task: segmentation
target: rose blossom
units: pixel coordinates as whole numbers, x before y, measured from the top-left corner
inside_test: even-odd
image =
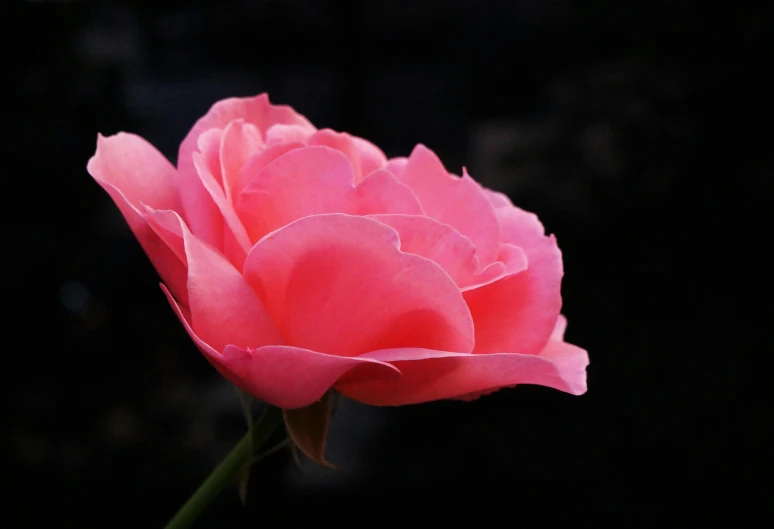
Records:
[[[587,352],[562,340],[566,320],[560,315],[562,258],[554,236],[547,236],[537,217],[514,206],[505,195],[485,189],[464,172],[461,177],[450,174],[432,151],[419,144],[407,158],[387,159],[379,148],[360,138],[326,129],[319,130],[290,107],[272,105],[264,93],[254,98],[233,98],[218,102],[195,125],[180,146],[177,170],[143,138],[125,133],[98,138],[96,153],[88,163],[88,171],[111,196],[160,275],[171,306],[202,353],[222,375],[255,397],[284,409],[302,408],[318,401],[332,388],[355,400],[372,405],[403,405],[450,398],[470,398],[507,386],[534,383],[578,395],[586,391]]]

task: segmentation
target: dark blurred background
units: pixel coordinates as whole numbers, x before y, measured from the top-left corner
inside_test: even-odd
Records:
[[[135,131],[175,160],[178,142],[216,99],[268,92],[273,102],[290,104],[316,124],[369,138],[391,156],[406,155],[418,141],[437,151],[451,171],[465,165],[475,178],[538,213],[565,253],[564,312],[570,320],[566,338],[590,351],[589,392],[575,398],[547,388],[520,386],[469,403],[443,402],[399,408],[372,408],[345,401],[335,417],[327,453],[342,473],[295,465],[287,450],[255,466],[245,509],[232,489],[212,504],[196,527],[365,526],[387,523],[531,527],[563,521],[581,526],[609,518],[629,526],[661,516],[674,504],[697,520],[724,511],[740,517],[769,501],[753,493],[771,484],[770,379],[764,366],[772,352],[767,250],[772,222],[771,59],[766,53],[773,9],[730,3],[496,0],[371,2],[295,0],[143,3],[39,0],[4,4],[4,86],[11,85],[3,125],[4,269],[5,400],[3,488],[11,527],[161,527],[245,430],[236,395],[196,351],[162,295],[155,272],[109,197],[85,172],[99,132]]]

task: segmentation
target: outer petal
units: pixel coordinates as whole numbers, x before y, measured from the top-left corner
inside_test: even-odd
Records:
[[[289,344],[331,354],[353,356],[377,349],[412,345],[469,352],[473,346],[473,329],[468,310],[457,287],[445,272],[429,259],[400,252],[397,232],[387,226],[369,218],[337,214],[329,214],[303,218],[269,235],[256,244],[245,262],[244,275],[261,296]]]
[[[476,353],[511,352],[538,355],[551,336],[561,309],[561,279],[563,274],[561,253],[553,236],[543,238],[533,247],[527,249],[528,269],[477,289],[466,291],[464,295],[475,321],[476,333]]]
[[[175,183],[175,169],[158,150],[145,140],[137,135],[122,132],[112,136],[106,137],[98,135],[96,152],[87,165],[88,172],[101,184],[107,184],[119,190],[129,205],[139,210],[141,203],[157,209],[169,209],[182,213],[181,205]]]
[[[285,409],[293,409],[307,406],[319,400],[340,377],[361,372],[369,373],[369,379],[378,380],[384,377],[390,378],[399,375],[398,370],[389,364],[366,358],[349,358],[327,355],[295,347],[281,346],[266,346],[251,350],[246,350],[230,345],[221,354],[200,338],[193,330],[183,311],[167,289],[161,285],[174,311],[197,346],[214,367],[226,378],[255,397],[272,405]],[[360,380],[359,376],[354,376],[354,380]]]
[[[475,287],[495,281],[506,273],[506,265],[501,262],[492,263],[483,270],[476,256],[476,249],[470,240],[451,227],[429,217],[410,215],[372,215],[371,217],[394,228],[400,235],[401,251],[422,256],[432,260],[444,269],[461,289]],[[525,254],[517,247],[510,247],[508,272],[515,273],[527,268],[527,260]]]
[[[144,204],[159,208],[182,211],[174,183],[175,169],[157,150],[142,138],[131,134],[120,133],[107,138],[98,135],[97,152],[88,162],[87,169],[92,176],[112,198],[159,274],[181,301],[187,305],[186,280],[187,274],[185,264],[158,236],[149,226],[145,216]]]
[[[236,208],[253,242],[265,235],[300,218],[311,215],[335,212],[347,212],[352,208],[349,196],[353,187],[353,171],[349,160],[341,153],[328,147],[313,146],[293,150],[274,160],[252,179],[240,196]]]
[[[434,153],[422,145],[418,145],[413,151],[399,178],[411,188],[418,197],[426,213],[430,216],[453,227],[466,236],[475,244],[479,260],[483,264],[488,264],[496,259],[500,242],[500,229],[492,207],[485,195],[483,189],[466,174],[459,178],[450,175]]]
[[[424,213],[417,197],[409,187],[402,183],[389,171],[382,169],[378,169],[368,175],[354,190],[355,213],[359,215],[398,213],[414,215],[423,215]]]
[[[340,392],[353,399],[370,405],[406,405],[450,398],[518,384],[533,384],[545,386],[576,395],[586,392],[586,376],[585,369],[588,364],[588,356],[584,350],[561,342],[551,342],[542,355],[504,354],[462,354],[413,348],[376,351],[362,356],[390,363],[401,370],[402,376],[397,379],[386,381],[373,380],[368,382],[343,380],[337,387]]]
[[[283,124],[313,127],[306,119],[287,106],[281,105],[271,105],[266,93],[250,98],[234,98],[226,99],[214,104],[205,116],[199,119],[181,144],[178,157],[179,180],[178,187],[189,224],[193,233],[214,246],[220,247],[223,231],[223,221],[215,204],[201,182],[194,166],[193,155],[198,149],[198,138],[204,132],[213,128],[224,129],[232,120],[241,119],[256,126],[263,135],[272,124]]]

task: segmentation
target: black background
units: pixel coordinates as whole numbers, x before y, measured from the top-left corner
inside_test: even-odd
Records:
[[[365,526],[386,523],[524,527],[653,521],[676,507],[702,523],[725,511],[738,520],[767,505],[771,448],[768,362],[771,350],[768,286],[772,191],[770,57],[764,54],[773,11],[732,4],[573,2],[568,0],[331,2],[305,0],[131,3],[107,0],[5,4],[4,85],[11,85],[3,125],[3,258],[5,433],[7,527],[160,527],[245,430],[236,395],[193,347],[158,288],[157,276],[110,199],[85,172],[99,133],[139,132],[174,161],[178,144],[194,121],[220,98],[269,92],[272,102],[292,105],[317,125],[364,136],[393,156],[407,154],[418,141],[435,150],[453,172],[465,165],[474,177],[540,215],[549,232],[556,233],[565,258],[564,311],[570,321],[566,339],[590,351],[589,392],[578,398],[542,387],[517,387],[469,403],[441,402],[398,408],[372,408],[345,401],[334,419],[328,454],[343,472],[322,471],[306,461],[301,473],[286,450],[255,466],[246,509],[230,489],[209,508],[196,527]]]

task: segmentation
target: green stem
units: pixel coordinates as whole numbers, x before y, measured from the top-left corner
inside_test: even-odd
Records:
[[[269,405],[266,410],[245,435],[232,450],[217,466],[175,515],[165,527],[165,529],[188,529],[200,514],[219,493],[239,476],[252,463],[253,452],[265,443],[282,421],[282,410]]]

